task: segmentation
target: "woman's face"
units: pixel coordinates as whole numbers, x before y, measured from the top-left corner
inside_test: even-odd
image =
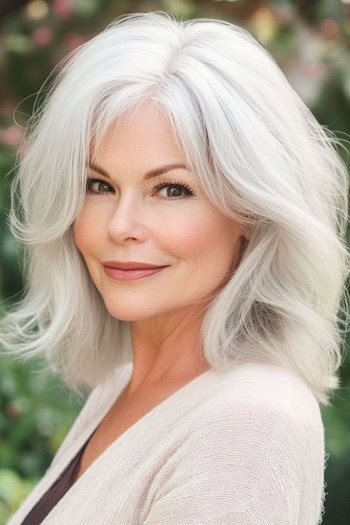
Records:
[[[238,224],[225,216],[212,205],[198,186],[192,173],[183,167],[173,168],[151,177],[148,172],[170,165],[185,164],[185,159],[174,138],[165,114],[156,113],[151,103],[143,103],[132,120],[122,117],[114,129],[110,127],[104,138],[98,159],[93,156],[89,161],[96,166],[87,170],[87,177],[101,181],[88,181],[85,203],[75,223],[74,230],[75,242],[85,261],[92,280],[99,291],[110,314],[118,319],[130,321],[149,318],[171,313],[181,308],[208,301],[222,285],[229,272],[235,268],[239,260],[243,232]],[[137,279],[116,279],[107,274],[103,263],[108,260],[141,262],[166,267],[156,273]]]

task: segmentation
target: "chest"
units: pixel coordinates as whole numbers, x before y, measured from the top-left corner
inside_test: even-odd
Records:
[[[107,413],[89,440],[80,459],[79,465],[76,468],[73,480],[75,482],[90,466],[107,448],[141,418],[154,408],[171,394],[173,390],[158,389],[130,399],[125,400],[122,396],[118,399]]]

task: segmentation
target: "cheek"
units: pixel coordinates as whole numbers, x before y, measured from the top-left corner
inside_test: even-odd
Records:
[[[74,240],[77,247],[83,255],[88,254],[93,248],[101,237],[101,233],[104,229],[103,220],[103,215],[91,203],[85,205],[76,220],[74,226]]]
[[[207,242],[208,229],[210,227],[204,213],[185,210],[178,211],[170,220],[162,221],[162,232],[163,244],[165,248],[179,258],[188,259],[205,250]]]
[[[164,222],[163,237],[167,243],[169,248],[177,257],[187,259],[192,258],[204,263],[212,259],[216,261],[218,259],[231,260],[234,253],[234,246],[238,233],[237,229],[232,221],[208,207],[204,206],[195,212],[191,209],[191,213],[186,213],[186,209],[173,220],[166,230]]]

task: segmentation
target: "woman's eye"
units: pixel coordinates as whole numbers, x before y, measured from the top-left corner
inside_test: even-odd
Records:
[[[175,183],[161,183],[154,188],[159,194],[163,190],[167,190],[163,194],[164,197],[173,200],[177,198],[187,197],[188,196],[193,195],[193,193],[189,186],[181,184]]]
[[[86,191],[89,193],[106,193],[109,189],[113,189],[110,184],[101,179],[88,177],[87,180],[86,187]]]

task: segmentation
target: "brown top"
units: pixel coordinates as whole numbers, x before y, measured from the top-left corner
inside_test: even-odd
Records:
[[[24,525],[40,525],[52,509],[64,495],[73,484],[74,482],[74,475],[79,465],[81,456],[88,442],[86,442],[62,473],[32,509],[21,524]]]

